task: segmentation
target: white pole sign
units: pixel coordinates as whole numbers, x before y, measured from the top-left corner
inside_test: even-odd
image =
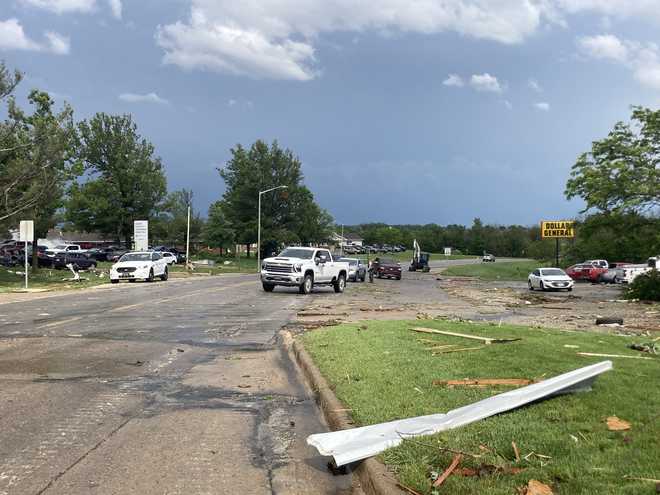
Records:
[[[452,251],[452,248],[450,247],[446,247],[445,246],[444,251],[445,256],[450,256]]]
[[[148,241],[148,221],[134,221],[134,235],[135,251],[147,251],[149,242]]]
[[[34,221],[21,221],[19,229],[19,241],[25,243],[24,256],[25,268],[25,285],[26,291],[28,288],[28,243],[32,242],[34,244]],[[33,256],[37,256],[36,255],[37,250],[33,247]]]

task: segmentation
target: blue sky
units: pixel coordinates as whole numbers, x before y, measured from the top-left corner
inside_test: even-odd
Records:
[[[17,93],[22,100],[31,87],[43,89],[74,106],[78,120],[99,112],[132,114],[142,134],[154,143],[165,164],[170,189],[192,188],[200,210],[221,196],[224,186],[215,168],[227,161],[230,148],[239,142],[247,146],[257,139],[277,140],[301,157],[306,182],[320,203],[342,224],[378,221],[393,223],[470,223],[475,216],[491,224],[534,224],[540,220],[575,216],[583,205],[563,199],[563,190],[571,165],[593,140],[603,137],[617,121],[629,118],[631,104],[658,108],[660,101],[660,0],[383,0],[371,2],[339,0],[0,0],[0,58],[27,75]]]

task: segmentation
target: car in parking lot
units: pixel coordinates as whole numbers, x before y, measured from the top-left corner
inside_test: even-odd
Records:
[[[482,258],[482,262],[494,262],[496,261],[494,255],[490,254],[486,253],[488,254],[484,254]]]
[[[177,256],[174,254],[170,252],[162,251],[161,254],[163,258],[167,263],[169,265],[173,265],[177,263]]]
[[[397,280],[401,280],[402,275],[402,271],[400,263],[390,259],[380,259],[377,261],[375,261],[376,275],[379,278],[393,278]]]
[[[536,289],[544,290],[563,290],[572,291],[574,284],[573,279],[567,275],[568,274],[561,269],[557,268],[537,268],[530,273],[528,277],[528,288],[532,291]]]
[[[56,269],[63,269],[70,265],[72,266],[74,270],[86,270],[97,267],[97,261],[94,259],[89,257],[86,253],[76,252],[64,252],[56,255],[52,260],[52,267]]]
[[[582,263],[571,266],[566,269],[566,273],[572,280],[583,280],[593,282],[598,282],[602,274],[607,273],[609,269],[589,263]]]
[[[164,281],[168,279],[169,272],[167,263],[160,252],[143,251],[126,253],[111,267],[110,274],[111,283],[117,283],[121,280],[125,280],[134,281],[140,279],[151,282],[157,277]]]
[[[347,262],[349,265],[348,281],[355,282],[365,282],[367,273],[367,268],[363,261],[356,258],[352,258],[342,257],[337,261]]]

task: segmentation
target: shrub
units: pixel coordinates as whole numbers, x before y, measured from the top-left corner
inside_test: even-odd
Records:
[[[651,301],[660,301],[660,271],[656,270],[651,270],[645,274],[637,276],[629,286],[626,293],[626,298],[631,299],[635,299]]]

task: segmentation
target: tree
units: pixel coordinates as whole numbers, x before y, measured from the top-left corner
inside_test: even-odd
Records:
[[[11,134],[12,144],[0,160],[3,195],[3,213],[0,220],[10,218],[14,221],[19,213],[32,218],[35,223],[35,240],[46,236],[49,229],[56,224],[56,212],[62,205],[62,197],[67,184],[82,172],[75,159],[76,145],[77,141],[72,108],[65,104],[63,110],[57,114],[53,112],[53,102],[47,93],[33,89],[28,96],[29,103],[34,106],[34,112],[29,116],[18,107],[12,98],[9,103],[9,118],[3,125],[4,136]],[[33,255],[33,268],[38,268],[38,257]]]
[[[130,115],[114,116],[98,113],[91,120],[80,122],[79,129],[81,142],[80,157],[85,166],[86,180],[81,183],[75,182],[69,190],[69,200],[67,204],[66,218],[77,228],[84,231],[95,231],[113,235],[130,246],[134,220],[148,220],[155,216],[166,193],[166,180],[160,158],[154,156],[154,146],[139,135]]]
[[[619,121],[605,139],[593,142],[591,151],[581,154],[572,168],[565,192],[567,198],[581,197],[586,203],[585,212],[592,209],[607,213],[615,211],[624,212],[648,212],[660,206],[660,110],[655,111],[640,107],[634,107],[632,115],[633,126]]]
[[[203,236],[204,242],[210,247],[224,249],[234,244],[235,240],[235,233],[224,211],[225,206],[222,201],[217,201],[210,206],[206,223],[204,227]]]
[[[288,189],[275,191],[262,196],[262,246],[275,246],[279,244],[320,242],[329,238],[329,215],[316,205],[312,193],[302,184],[303,178],[300,160],[289,150],[282,150],[276,141],[270,146],[259,139],[248,150],[239,145],[231,150],[232,158],[219,172],[226,185],[226,190],[223,196],[223,210],[235,233],[237,242],[247,246],[249,257],[249,246],[257,240],[257,225],[259,192],[276,186],[285,185]]]
[[[169,193],[159,208],[160,211],[151,223],[150,230],[153,238],[168,244],[178,245],[182,245],[186,243],[188,217],[188,207],[191,211],[190,226],[190,234],[191,240],[198,240],[202,232],[204,222],[199,213],[194,210],[193,205],[193,194],[192,190],[182,189]]]

